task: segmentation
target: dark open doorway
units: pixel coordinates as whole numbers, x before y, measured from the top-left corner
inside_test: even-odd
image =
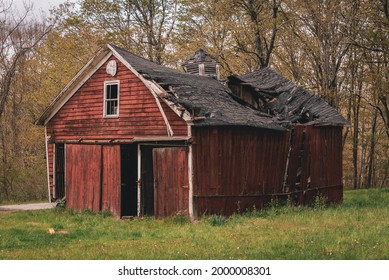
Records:
[[[150,216],[154,216],[154,188],[153,165],[153,147],[149,146],[141,145],[141,172],[142,190],[141,195],[142,215]]]
[[[137,158],[137,144],[128,144],[126,145],[121,145],[121,216],[137,216],[138,189],[137,184],[138,156]]]
[[[60,199],[64,197],[65,195],[65,152],[64,144],[62,143],[56,143],[55,146],[55,199]]]

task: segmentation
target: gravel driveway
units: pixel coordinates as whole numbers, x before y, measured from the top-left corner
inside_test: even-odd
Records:
[[[33,210],[50,209],[55,207],[56,203],[35,203],[33,204],[24,204],[12,205],[8,205],[0,206],[0,211],[20,211]]]

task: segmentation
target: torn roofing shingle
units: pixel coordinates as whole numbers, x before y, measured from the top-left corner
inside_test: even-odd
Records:
[[[307,118],[310,124],[323,125],[328,124],[342,126],[350,124],[337,111],[319,96],[311,93],[301,87],[297,86],[284,77],[279,75],[271,69],[267,67],[245,75],[239,76],[233,76],[229,77],[230,81],[234,79],[252,87],[260,96],[262,92],[275,98],[271,103],[265,104],[263,111],[271,111],[273,115],[277,116],[278,120],[296,123],[302,120],[302,118]]]
[[[237,103],[231,96],[230,90],[225,86],[213,78],[183,73],[173,69],[158,65],[126,51],[118,47],[110,45],[124,59],[140,74],[146,79],[155,81],[163,88],[167,91],[168,95],[166,98],[170,101],[182,106],[196,118],[200,117],[202,119],[194,122],[194,126],[244,126],[257,127],[281,131],[286,130],[275,119],[261,112]]]

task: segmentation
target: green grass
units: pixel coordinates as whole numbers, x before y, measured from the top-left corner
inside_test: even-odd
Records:
[[[5,213],[0,211],[0,259],[389,259],[389,189],[345,191],[345,199],[343,204],[326,208],[321,204],[313,208],[281,206],[274,205],[265,211],[256,211],[227,218],[219,216],[205,217],[194,223],[190,223],[186,217],[179,216],[163,220],[148,218],[129,220],[118,220],[106,214],[81,213],[67,210],[48,210]],[[65,234],[49,234],[48,228],[68,232]]]

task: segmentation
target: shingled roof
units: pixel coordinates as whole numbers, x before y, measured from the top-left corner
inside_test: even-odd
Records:
[[[184,107],[192,116],[194,121],[192,125],[199,126],[244,126],[257,127],[278,130],[286,130],[282,126],[275,122],[272,117],[259,111],[242,105],[236,102],[231,96],[231,91],[225,86],[213,78],[184,73],[167,67],[156,64],[126,51],[126,50],[111,45],[112,48],[136,70],[141,75],[146,79],[158,83],[168,94],[162,97],[168,101]]]
[[[78,89],[94,72],[101,64],[113,54],[141,79],[156,97],[162,100],[178,113],[182,110],[185,114],[184,119],[194,126],[243,126],[285,131],[290,124],[302,122],[302,119],[306,117],[310,123],[324,125],[328,124],[342,126],[348,123],[338,112],[318,96],[312,94],[302,88],[295,85],[269,68],[262,69],[244,76],[229,76],[228,81],[249,85],[260,95],[270,96],[271,102],[267,102],[259,110],[238,102],[233,97],[233,93],[229,88],[213,78],[180,72],[174,69],[159,65],[133,54],[117,46],[109,45],[91,59],[68,84],[46,109],[36,123],[45,125]]]
[[[337,111],[318,95],[313,94],[301,87],[294,84],[268,67],[245,75],[239,76],[229,76],[228,83],[242,84],[251,87],[256,93],[263,103],[259,110],[270,114],[276,118],[279,123],[287,124],[302,123],[317,125],[329,125],[342,126],[350,124]]]

